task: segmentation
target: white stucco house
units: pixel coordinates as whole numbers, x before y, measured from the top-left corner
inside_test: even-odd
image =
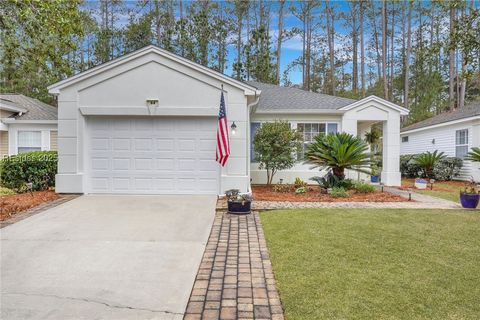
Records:
[[[57,108],[53,106],[46,104],[36,99],[19,94],[0,94],[0,159],[12,155],[24,152],[46,150],[57,150]]]
[[[400,185],[399,159],[400,149],[400,116],[408,113],[407,109],[373,96],[358,101],[253,82],[241,82],[154,46],[149,46],[49,86],[49,92],[58,96],[58,139],[59,167],[56,179],[56,191],[69,193],[202,194],[223,194],[226,189],[235,188],[248,193],[251,183],[263,183],[265,175],[252,160],[252,135],[262,122],[283,119],[290,121],[293,127],[302,128],[307,142],[318,132],[344,131],[361,136],[375,123],[383,122],[383,164],[382,181],[388,185]],[[230,134],[231,155],[225,167],[221,167],[215,161],[217,121],[222,84],[224,90],[228,121],[236,126],[235,134]],[[281,173],[277,176],[288,182],[299,176],[305,179],[318,174],[300,163],[292,169]]]
[[[427,151],[432,152],[436,150],[440,152],[444,152],[447,156],[463,158],[470,151],[472,147],[480,147],[480,102],[475,102],[449,112],[443,113],[433,117],[402,128],[401,133],[401,155],[418,154]],[[465,160],[458,179],[463,180],[467,180],[473,177],[476,181],[480,181],[480,169],[479,164]]]

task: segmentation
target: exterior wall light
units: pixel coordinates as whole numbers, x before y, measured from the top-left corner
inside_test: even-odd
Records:
[[[231,124],[231,129],[232,135],[235,135],[237,126],[233,120],[232,126]]]
[[[154,115],[155,114],[155,110],[159,105],[159,100],[157,99],[147,99],[146,102],[149,112],[150,115]]]

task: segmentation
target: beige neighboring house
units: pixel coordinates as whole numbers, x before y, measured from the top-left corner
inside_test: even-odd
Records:
[[[24,152],[43,150],[57,150],[57,108],[42,102],[36,99],[19,94],[0,94],[0,158]]]

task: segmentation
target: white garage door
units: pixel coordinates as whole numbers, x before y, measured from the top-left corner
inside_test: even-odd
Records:
[[[94,117],[88,120],[89,144],[89,190],[93,193],[169,194],[218,194],[219,166],[215,161],[216,135],[216,118],[148,118]]]

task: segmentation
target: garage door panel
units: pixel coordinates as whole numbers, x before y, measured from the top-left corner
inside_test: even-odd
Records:
[[[204,193],[214,194],[218,193],[219,165],[215,162],[216,134],[217,119],[165,118],[136,118],[132,119],[118,118],[99,118],[89,119],[90,145],[90,169],[89,178],[91,191],[102,193],[145,193],[149,194],[162,193]]]

